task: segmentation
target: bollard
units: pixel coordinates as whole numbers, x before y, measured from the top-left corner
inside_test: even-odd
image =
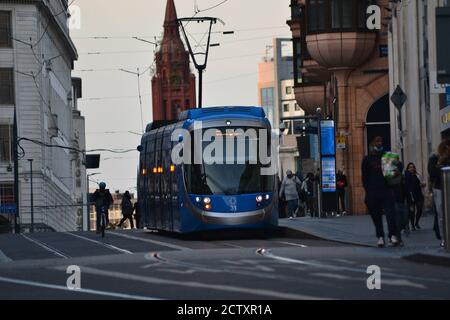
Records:
[[[442,177],[443,187],[442,192],[443,192],[442,196],[443,200],[443,212],[444,222],[443,224],[444,228],[444,232],[443,237],[445,241],[445,247],[446,251],[450,252],[450,167],[442,168]]]

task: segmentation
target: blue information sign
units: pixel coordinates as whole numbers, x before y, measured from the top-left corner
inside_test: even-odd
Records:
[[[321,152],[322,156],[335,156],[335,122],[331,120],[321,121]]]
[[[322,161],[322,191],[325,193],[333,193],[337,191],[336,165],[336,158],[332,157],[327,157],[329,158],[323,158]]]
[[[0,205],[0,214],[7,214],[12,215],[16,214],[16,205],[14,204],[4,204]]]
[[[446,87],[446,106],[449,107],[450,105],[450,87]]]

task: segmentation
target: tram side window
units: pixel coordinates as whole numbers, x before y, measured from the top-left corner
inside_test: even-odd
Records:
[[[155,166],[156,168],[160,168],[163,166],[162,161],[162,137],[158,132],[158,136],[156,140],[156,144],[155,148],[156,150],[155,154],[156,154],[155,162]],[[162,196],[161,173],[156,174],[155,193],[160,197]]]

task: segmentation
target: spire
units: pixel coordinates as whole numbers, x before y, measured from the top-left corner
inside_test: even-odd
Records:
[[[177,14],[175,5],[174,0],[168,0],[167,2],[165,20],[164,25],[167,26],[165,25],[173,24],[177,19]]]

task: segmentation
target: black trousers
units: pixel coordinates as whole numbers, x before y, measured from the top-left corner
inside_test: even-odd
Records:
[[[408,206],[410,222],[413,228],[419,225],[420,220],[422,216],[424,203],[423,201],[420,201],[416,202],[408,202]]]
[[[373,190],[367,194],[366,200],[366,204],[368,208],[376,230],[376,234],[377,238],[384,238],[385,236],[383,222],[383,214],[386,215],[388,225],[389,237],[395,236],[399,239],[401,239],[401,231],[400,220],[396,214],[395,205],[395,199],[394,195],[390,192],[380,192],[377,190]]]
[[[133,216],[131,215],[128,215],[124,216],[119,225],[121,227],[124,222],[128,219],[130,222],[131,229],[134,229],[134,223]]]
[[[345,212],[346,212],[345,191],[345,190],[338,189],[337,194],[338,194],[338,198],[340,203],[340,208],[338,202],[338,213]],[[342,208],[342,212],[341,210]]]

